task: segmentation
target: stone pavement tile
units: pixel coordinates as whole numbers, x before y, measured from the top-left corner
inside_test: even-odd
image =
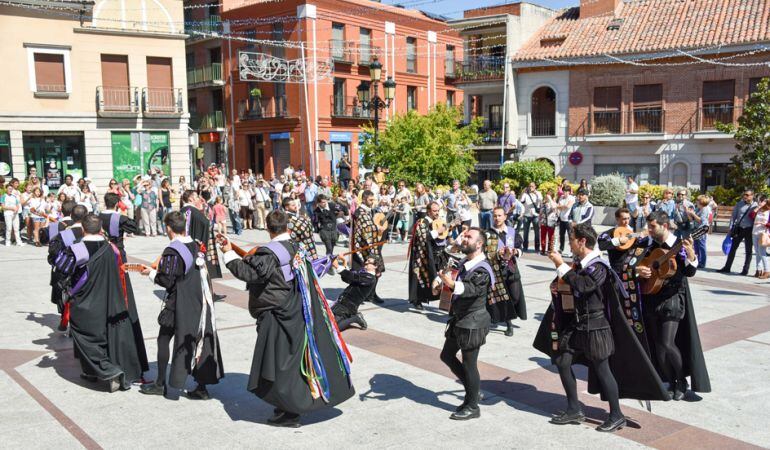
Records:
[[[766,332],[766,333],[759,334],[751,337],[747,340],[751,342],[760,343],[770,345],[770,332]]]
[[[703,450],[720,450],[728,448],[731,450],[745,450],[762,449],[763,447],[753,445],[741,442],[736,442],[714,433],[702,433],[699,429],[688,428],[649,443],[654,447],[663,450],[676,450],[693,446]]]

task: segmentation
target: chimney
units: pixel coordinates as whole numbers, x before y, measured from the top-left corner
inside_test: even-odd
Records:
[[[580,0],[580,18],[586,18],[605,15],[613,15],[617,6],[623,0]]]

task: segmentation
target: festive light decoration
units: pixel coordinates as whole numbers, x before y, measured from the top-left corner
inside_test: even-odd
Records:
[[[240,81],[282,82],[289,83],[301,83],[331,79],[333,71],[333,62],[329,60],[319,60],[314,67],[312,58],[289,60],[276,57],[268,54],[240,51],[238,56]]]

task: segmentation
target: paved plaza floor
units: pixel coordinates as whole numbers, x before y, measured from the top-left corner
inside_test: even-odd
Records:
[[[709,448],[728,449],[770,447],[770,301],[770,284],[748,277],[715,273],[725,260],[719,251],[722,235],[710,235],[708,270],[700,271],[692,281],[694,305],[714,392],[688,397],[686,402],[653,402],[651,414],[636,401],[623,401],[624,412],[634,423],[614,435],[595,432],[594,427],[605,418],[606,404],[586,392],[585,381],[579,387],[589,420],[585,425],[555,426],[547,423],[551,415],[566,406],[559,378],[546,356],[532,349],[532,340],[549,301],[548,286],[555,273],[548,259],[529,253],[520,261],[530,319],[517,322],[514,337],[503,336],[504,326],[492,331],[480,353],[483,399],[480,419],[464,422],[451,421],[448,416],[461,401],[462,389],[439,359],[447,316],[433,305],[420,312],[407,307],[406,245],[392,244],[384,248],[387,269],[377,289],[386,302],[380,306],[367,303],[361,308],[370,327],[365,331],[353,329],[343,333],[353,353],[352,375],[357,395],[337,407],[303,416],[300,429],[276,429],[263,424],[273,409],[245,390],[256,337],[255,322],[248,313],[245,285],[228,274],[215,282],[215,291],[227,295],[216,311],[226,377],[210,389],[213,399],[201,403],[173,393],[169,399],[139,395],[138,388],[110,394],[79,378],[79,365],[73,358],[71,340],[56,330],[58,315],[51,301],[44,247],[0,248],[0,283],[3,311],[0,320],[0,448],[355,448],[485,448]],[[162,290],[136,274],[131,275],[151,363],[150,379],[155,376],[157,321]],[[164,237],[127,239],[129,259],[138,262],[154,261],[168,241]],[[233,240],[244,248],[268,240],[265,232],[248,231]],[[337,276],[321,280],[329,298],[334,299],[344,285]],[[742,264],[742,249],[735,268]]]

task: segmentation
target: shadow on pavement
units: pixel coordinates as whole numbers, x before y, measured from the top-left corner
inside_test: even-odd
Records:
[[[440,392],[435,392],[425,388],[416,385],[412,382],[396,375],[386,374],[376,374],[369,380],[370,386],[369,390],[358,395],[361,401],[374,400],[385,401],[401,399],[406,399],[421,404],[435,407],[443,409],[447,411],[454,411],[457,405],[452,405],[439,399],[439,395],[444,394],[458,395],[452,391]]]

